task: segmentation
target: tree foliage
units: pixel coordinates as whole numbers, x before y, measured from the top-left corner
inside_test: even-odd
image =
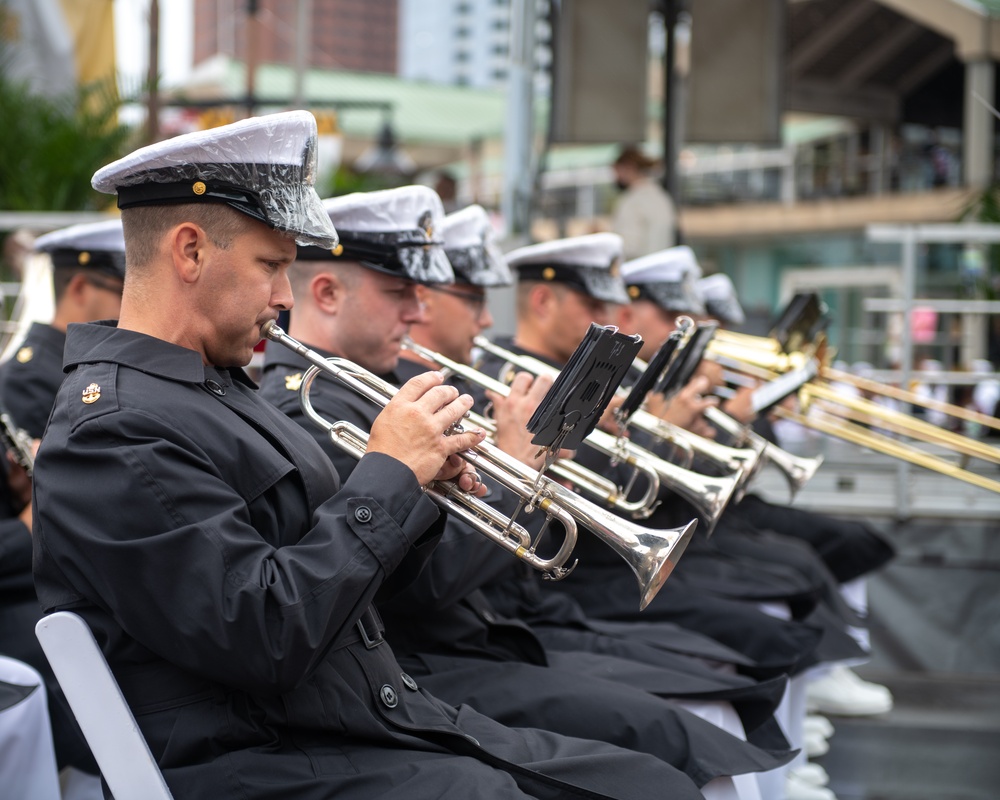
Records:
[[[92,190],[90,180],[96,169],[122,156],[131,135],[131,130],[117,121],[118,100],[110,87],[93,86],[83,88],[69,96],[53,99],[31,94],[25,85],[8,80],[0,74],[0,209],[15,211],[69,211],[97,209],[107,205],[108,198]]]

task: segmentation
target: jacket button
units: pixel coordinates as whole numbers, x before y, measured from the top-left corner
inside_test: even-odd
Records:
[[[205,383],[208,389],[214,393],[219,396],[224,396],[226,393],[226,389],[218,382],[213,379],[208,379]]]
[[[362,523],[368,523],[372,518],[372,513],[369,507],[365,506],[360,506],[355,511],[355,516],[356,520]]]
[[[405,673],[401,673],[401,679],[405,687],[413,691],[418,691],[418,686],[416,682],[412,677]]]
[[[381,687],[380,693],[380,697],[384,705],[389,708],[395,708],[398,703],[398,696],[392,685],[386,684]]]

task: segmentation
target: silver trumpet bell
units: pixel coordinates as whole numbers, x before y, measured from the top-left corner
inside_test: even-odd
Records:
[[[677,529],[654,530],[627,521],[588,501],[488,443],[484,442],[462,457],[520,497],[518,510],[509,518],[452,482],[433,482],[424,489],[437,504],[460,517],[478,531],[543,574],[545,578],[558,580],[569,574],[575,564],[567,565],[577,540],[577,523],[583,524],[625,559],[637,577],[641,594],[640,609],[645,608],[668,578],[687,545],[697,524],[696,519]],[[322,372],[379,406],[384,407],[396,392],[396,388],[372,373],[345,359],[327,358],[289,336],[272,320],[261,328],[262,336],[289,348],[313,365],[305,372],[299,391],[303,411],[313,423],[328,431],[333,442],[354,457],[361,458],[366,450],[369,434],[346,422],[330,422],[316,412],[309,396],[314,379]],[[536,555],[534,547],[553,518],[563,525],[565,537],[556,555],[547,560]],[[536,507],[547,516],[542,531],[533,541],[530,533],[515,521],[521,510],[531,513]]]

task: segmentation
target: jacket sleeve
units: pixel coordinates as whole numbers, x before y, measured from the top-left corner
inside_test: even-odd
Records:
[[[437,516],[437,509],[426,501],[410,470],[392,458],[375,454],[365,457],[342,489],[309,513],[291,463],[274,447],[270,463],[255,463],[250,486],[235,490],[193,436],[140,411],[121,411],[86,421],[69,431],[62,425],[41,449],[36,464],[35,494],[37,559],[35,580],[45,608],[90,601],[112,614],[127,634],[159,656],[208,678],[252,691],[283,692],[299,683],[367,608],[378,589]]]

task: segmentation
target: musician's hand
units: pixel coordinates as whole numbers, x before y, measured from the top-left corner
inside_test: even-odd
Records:
[[[450,475],[446,463],[449,457],[465,450],[471,450],[483,441],[486,432],[479,428],[468,429],[461,433],[444,435],[456,422],[460,422],[474,402],[469,395],[460,395],[456,388],[443,384],[443,376],[438,372],[429,372],[417,376],[406,382],[378,416],[372,426],[367,452],[380,452],[395,458],[409,467],[421,485],[426,485],[441,474],[459,478],[459,484],[470,485],[473,480],[470,475],[459,475],[465,469],[452,463]]]
[[[619,425],[615,413],[621,407],[626,397],[622,395],[615,395],[611,400],[597,424],[598,428],[607,433],[617,436],[619,433]]]
[[[753,409],[752,403],[753,397],[754,387],[749,386],[745,386],[737,389],[734,396],[724,401],[721,405],[721,410],[744,425],[750,425],[756,418],[756,414]]]
[[[724,371],[723,367],[718,363],[706,358],[703,358],[694,372],[695,377],[703,377],[708,379],[709,383],[709,387],[721,386],[725,384]]]
[[[703,416],[706,409],[719,403],[717,398],[704,396],[711,386],[709,379],[703,376],[696,376],[673,397],[668,405],[663,418],[676,425],[699,435],[709,438],[715,438],[715,429],[706,422]]]
[[[493,416],[497,427],[495,443],[501,450],[537,470],[543,465],[543,459],[537,456],[539,450],[538,446],[531,443],[532,435],[526,428],[528,421],[551,387],[554,379],[550,376],[532,377],[528,372],[518,372],[510,385],[510,392],[505,398],[487,390],[487,395],[493,406]]]
[[[486,494],[487,488],[472,465],[458,455],[450,455],[434,480],[444,481],[449,480],[455,482],[464,491],[481,497]]]

